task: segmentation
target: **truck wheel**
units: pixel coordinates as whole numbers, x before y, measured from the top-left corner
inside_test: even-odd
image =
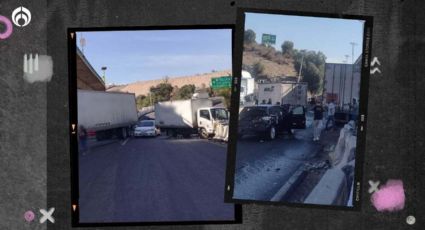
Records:
[[[276,137],[276,130],[274,126],[271,126],[267,134],[267,139],[272,140],[274,140]]]
[[[127,128],[122,128],[121,131],[121,137],[122,139],[126,139],[127,137]]]
[[[206,128],[201,128],[200,133],[200,137],[203,139],[207,139],[209,136],[206,130],[204,129]]]

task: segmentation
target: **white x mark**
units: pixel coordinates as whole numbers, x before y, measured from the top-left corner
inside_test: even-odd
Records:
[[[50,211],[43,210],[45,209],[40,209],[40,211],[43,215],[40,219],[40,223],[44,223],[47,219],[48,220],[52,223],[56,222],[55,221],[53,217],[52,216],[52,215],[55,210],[55,208],[53,207],[48,210]]]
[[[371,180],[367,181],[369,182],[370,187],[368,191],[370,193],[371,193],[375,192],[379,190],[378,187],[380,183],[380,181],[375,182]]]

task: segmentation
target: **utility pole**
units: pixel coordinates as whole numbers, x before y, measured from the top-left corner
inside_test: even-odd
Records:
[[[81,49],[82,54],[84,54],[84,48],[86,44],[86,41],[84,37],[83,38],[83,33],[81,33],[80,43]]]
[[[304,54],[303,54],[300,67],[298,78],[297,80],[299,84],[302,69],[303,65]]]
[[[345,57],[346,59],[344,63],[348,63],[348,59],[349,55],[345,55]]]
[[[104,65],[101,69],[103,72],[103,79],[105,86],[106,89],[106,78],[105,73],[107,69],[106,65],[105,67]]]
[[[352,47],[352,64],[354,64],[354,48],[357,44],[358,46],[358,44],[354,42],[350,42],[350,43]]]
[[[352,57],[351,74],[351,82],[350,99],[350,104],[351,104],[353,97],[353,91],[354,75],[354,70],[353,72],[354,66],[354,47],[358,44],[354,42],[350,42],[350,43],[352,47]]]

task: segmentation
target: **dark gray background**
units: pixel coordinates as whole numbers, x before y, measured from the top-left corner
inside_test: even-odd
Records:
[[[229,0],[146,0],[142,1],[118,0],[103,1],[99,0],[32,1],[0,0],[0,14],[10,18],[13,9],[21,5],[27,7],[33,15],[31,23],[25,28],[14,27],[14,33],[6,40],[0,40],[0,229],[47,229],[71,229],[69,126],[68,128],[68,92],[67,27],[94,27],[164,25],[233,24],[236,19],[236,7],[246,7],[363,15],[374,16],[372,56],[379,57],[381,74],[371,75],[369,80],[368,121],[363,183],[363,197],[361,212],[259,205],[243,205],[243,224],[233,225],[131,227],[135,229],[355,229],[423,229],[425,218],[421,204],[425,204],[424,185],[425,159],[424,155],[425,105],[424,55],[425,49],[425,7],[421,0],[364,0],[358,1],[338,0],[294,0],[266,1],[240,0],[232,7]],[[403,179],[407,201],[404,210],[394,213],[379,213],[371,206],[367,180],[384,182],[388,179]],[[23,80],[22,60],[25,52],[51,55],[54,63],[54,75],[49,83],[28,83]],[[55,224],[39,224],[39,208],[55,207]],[[27,224],[22,216],[27,209],[36,212],[36,221]],[[416,216],[416,224],[412,226],[405,223],[408,215]],[[127,229],[124,227],[110,227],[107,229]]]

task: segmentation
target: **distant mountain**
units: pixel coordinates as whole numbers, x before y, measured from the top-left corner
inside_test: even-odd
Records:
[[[219,71],[208,73],[190,76],[172,77],[168,77],[168,81],[173,87],[176,86],[180,88],[184,85],[190,84],[194,84],[198,88],[206,87],[210,87],[211,79],[213,78],[232,75],[232,70],[222,70],[224,71]],[[150,87],[155,86],[165,81],[165,77],[164,79],[140,81],[124,85],[113,86],[107,89],[107,91],[124,92],[135,93],[136,96],[141,95],[146,95],[149,93]]]

